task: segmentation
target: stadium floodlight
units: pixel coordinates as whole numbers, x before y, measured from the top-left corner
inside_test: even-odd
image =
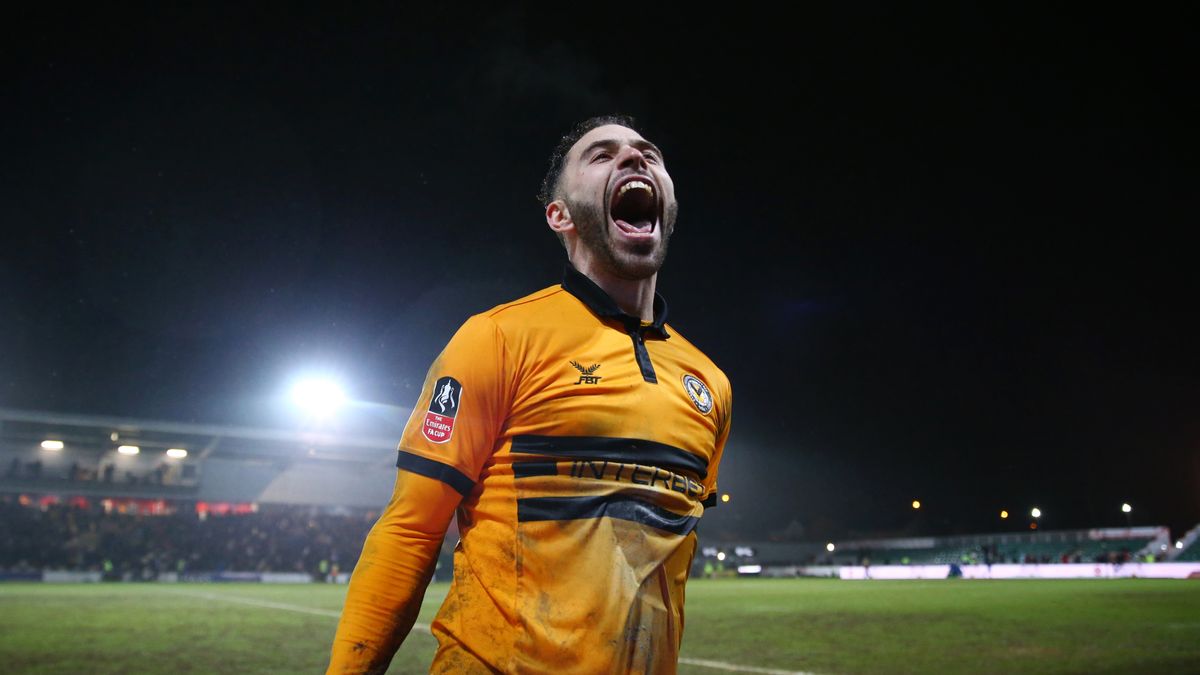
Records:
[[[63,449],[64,443],[58,440],[51,440],[43,440],[40,445],[42,449],[53,451],[58,451]]]
[[[1121,506],[1121,511],[1126,514],[1131,513],[1132,509],[1131,505],[1127,503],[1123,503]]]
[[[1042,515],[1042,511],[1039,509],[1041,508],[1033,507],[1030,513],[1033,518],[1040,518]]]
[[[723,503],[727,503],[731,500],[730,494],[726,493],[721,496],[721,500]]]
[[[117,448],[118,453],[125,455],[130,455],[130,456],[139,454],[140,450],[139,446],[131,445],[122,445]]]
[[[166,456],[170,458],[177,459],[182,459],[187,457],[188,453],[187,449],[177,448],[171,448],[166,450]]]
[[[911,504],[912,508],[916,510],[921,508],[921,502],[918,500],[913,500]]]
[[[723,551],[719,551],[716,556],[719,561],[724,561],[726,557],[725,553]]]
[[[347,397],[342,387],[332,380],[324,379],[307,379],[299,382],[292,388],[292,399],[295,404],[309,413],[316,417],[327,417],[331,415],[346,402]]]
[[[825,548],[828,552],[832,552],[836,549],[834,543],[830,542],[831,543],[827,543]]]
[[[1006,510],[1001,510],[1000,513],[1000,518],[1003,519],[1007,519],[1010,513]]]
[[[1177,540],[1175,543],[1175,548],[1177,549],[1181,549],[1183,548],[1183,544],[1181,540]]]

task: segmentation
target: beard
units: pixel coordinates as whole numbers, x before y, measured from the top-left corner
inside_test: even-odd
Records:
[[[583,244],[596,255],[609,271],[619,278],[630,280],[641,280],[651,277],[659,271],[665,259],[678,211],[678,202],[668,204],[663,215],[661,241],[641,243],[619,251],[615,246],[605,210],[592,203],[565,198],[565,202]]]

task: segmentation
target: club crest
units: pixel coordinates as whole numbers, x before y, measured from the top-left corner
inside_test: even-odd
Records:
[[[711,393],[705,384],[698,378],[690,374],[685,374],[682,379],[683,388],[688,396],[699,412],[703,414],[707,414],[712,410],[713,404],[713,399]]]

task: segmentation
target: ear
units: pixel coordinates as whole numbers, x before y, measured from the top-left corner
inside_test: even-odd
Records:
[[[561,200],[553,200],[546,208],[545,215],[548,226],[556,233],[561,235],[566,232],[574,229],[574,224],[566,204]]]

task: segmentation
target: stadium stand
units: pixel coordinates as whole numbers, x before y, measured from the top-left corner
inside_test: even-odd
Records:
[[[55,495],[61,497],[162,499],[172,501],[242,502],[379,508],[389,499],[394,478],[395,439],[374,428],[374,436],[281,429],[251,428],[19,411],[0,408],[0,494]],[[121,445],[137,449],[130,453],[120,451]],[[56,448],[45,447],[51,441],[58,443]]]
[[[1124,528],[1054,531],[1030,533],[1002,533],[947,537],[894,538],[838,542],[831,552],[821,544],[788,544],[753,542],[704,543],[700,557],[709,558],[722,554],[731,566],[760,565],[766,567],[809,565],[823,566],[1025,564],[1108,563],[1117,564],[1135,561],[1159,560],[1165,553],[1169,534],[1166,527]],[[738,552],[752,552],[744,556]]]
[[[70,504],[54,503],[44,504],[3,495],[0,499],[0,573],[40,570],[99,571],[112,578],[155,579],[161,572],[221,571],[294,572],[325,575],[338,565],[343,570],[352,569],[364,539],[377,514],[371,511],[351,514],[319,513],[308,507],[280,506],[215,515],[206,510],[166,508],[164,513],[149,515],[133,511],[123,512],[79,499]]]
[[[1193,528],[1180,540],[1181,548],[1173,557],[1173,560],[1179,562],[1195,562],[1200,561],[1200,523]]]
[[[327,577],[352,570],[366,533],[390,495],[395,475],[395,439],[376,426],[371,437],[342,432],[238,427],[23,411],[0,408],[0,577],[54,570],[84,572],[114,579],[151,579],[173,574],[269,572]],[[137,446],[137,452],[119,451],[121,445]],[[187,449],[185,454],[166,452],[172,448]]]

